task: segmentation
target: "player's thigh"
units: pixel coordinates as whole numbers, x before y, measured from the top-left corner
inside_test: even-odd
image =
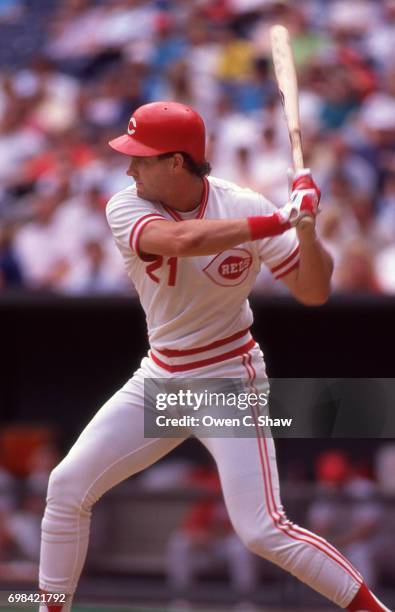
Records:
[[[255,404],[239,413],[241,421],[245,415],[249,417],[249,426],[244,426],[239,431],[224,427],[217,431],[212,431],[213,435],[199,438],[212,455],[217,465],[226,506],[233,525],[244,542],[249,545],[256,539],[258,523],[262,526],[267,523],[268,507],[281,508],[275,447],[269,429],[258,426],[257,417],[260,413],[267,414],[267,405],[265,401],[258,410]],[[233,359],[230,367],[224,364],[220,373],[222,377],[241,378],[245,383],[245,391],[261,397],[267,397],[269,387],[261,351],[256,347],[240,360],[238,365]]]
[[[212,437],[200,438],[200,440],[209,451],[216,463],[225,495],[229,497],[240,496],[252,490],[261,495],[263,489],[269,485],[271,490],[278,496],[279,486],[275,448],[272,438],[255,437]]]
[[[248,546],[256,540],[258,524],[262,529],[270,526],[268,521],[271,510],[282,511],[275,449],[272,438],[257,437],[247,438],[233,438],[229,437],[201,438],[202,442],[212,455],[217,465],[225,502],[231,521],[238,534]]]
[[[254,395],[255,401],[250,405],[243,404],[243,409],[237,410],[237,415],[242,424],[246,417],[246,424],[237,429],[224,426],[212,428],[208,436],[198,437],[212,455],[217,464],[224,492],[230,495],[241,495],[242,491],[251,488],[257,488],[257,482],[261,487],[263,483],[263,477],[270,469],[270,476],[273,486],[278,488],[278,481],[275,449],[269,428],[263,428],[258,425],[258,414],[268,415],[267,401],[269,386],[262,354],[258,346],[247,354],[219,365],[212,373],[213,378],[217,376],[224,379],[231,378],[244,381],[243,391]],[[265,397],[265,401],[257,406],[256,395]],[[227,410],[226,405],[223,410]]]
[[[69,487],[71,483],[79,497],[89,495],[92,503],[107,490],[119,482],[151,465],[182,442],[184,438],[146,438],[144,430],[144,401],[143,382],[135,376],[120,390],[104,404],[83,431],[65,458],[54,471],[52,477]]]

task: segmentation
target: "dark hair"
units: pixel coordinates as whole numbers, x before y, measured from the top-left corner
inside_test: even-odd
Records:
[[[177,153],[183,156],[184,160],[184,165],[192,174],[196,175],[201,178],[211,173],[211,164],[206,161],[201,164],[196,163],[189,154],[182,151],[175,151],[161,154],[157,156],[159,160],[160,159],[170,158]]]

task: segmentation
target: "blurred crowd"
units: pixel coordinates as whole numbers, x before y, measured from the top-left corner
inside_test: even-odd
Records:
[[[124,132],[131,112],[141,104],[160,99],[172,99],[192,105],[203,115],[208,128],[208,159],[213,167],[212,174],[258,190],[280,207],[288,198],[287,170],[290,165],[289,143],[271,66],[269,27],[281,22],[291,30],[298,69],[305,158],[323,192],[320,232],[336,263],[333,288],[341,293],[395,293],[395,71],[392,60],[395,49],[395,0],[302,0],[104,0],[60,0],[41,4],[44,15],[41,47],[21,61],[17,49],[23,50],[23,40],[15,50],[15,67],[0,64],[0,288],[46,289],[67,294],[129,293],[131,288],[105,222],[104,210],[107,199],[131,182],[126,175],[127,161],[106,146],[109,139]],[[30,0],[7,0],[0,13],[0,29],[29,19]],[[283,291],[264,270],[257,281],[256,291]]]
[[[45,430],[20,426],[0,429],[0,582],[32,582],[37,580],[41,533],[41,522],[45,506],[45,500],[49,474],[59,460],[59,452]]]

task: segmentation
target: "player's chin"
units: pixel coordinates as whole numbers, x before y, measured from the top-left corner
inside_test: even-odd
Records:
[[[153,202],[157,201],[158,198],[157,198],[151,193],[144,188],[141,184],[139,185],[136,184],[136,188],[137,196],[143,199]]]
[[[138,197],[144,197],[144,188],[142,184],[136,182],[135,185]]]

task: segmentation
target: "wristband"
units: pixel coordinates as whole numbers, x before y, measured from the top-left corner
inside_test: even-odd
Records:
[[[278,211],[270,215],[249,217],[247,219],[249,225],[252,241],[282,234],[290,228],[291,226],[290,222],[284,219]]]

